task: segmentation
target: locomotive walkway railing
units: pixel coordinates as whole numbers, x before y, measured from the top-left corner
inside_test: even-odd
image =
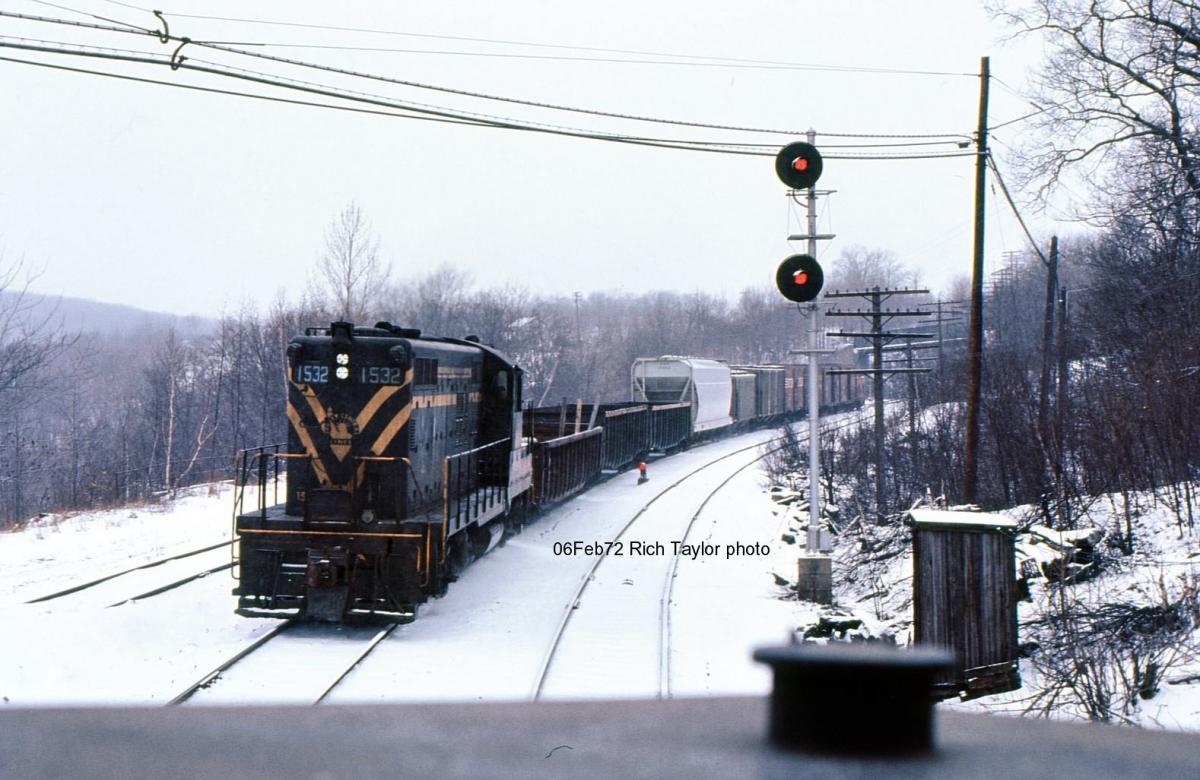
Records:
[[[245,501],[245,490],[248,486],[257,487],[255,510],[265,519],[268,491],[272,496],[272,504],[280,503],[279,495],[281,470],[280,461],[289,457],[288,453],[280,452],[286,448],[286,444],[274,444],[239,450],[235,457],[234,478],[234,523],[238,515],[246,514]]]
[[[446,458],[444,462],[443,487],[444,492],[443,545],[446,535],[479,518],[495,514],[504,510],[507,499],[510,439],[504,439],[461,453]]]

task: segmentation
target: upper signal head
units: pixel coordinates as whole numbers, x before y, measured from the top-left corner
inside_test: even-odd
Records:
[[[816,147],[806,142],[795,142],[786,146],[777,154],[775,164],[777,175],[785,184],[794,189],[805,189],[813,186],[820,177],[823,167],[822,157]]]

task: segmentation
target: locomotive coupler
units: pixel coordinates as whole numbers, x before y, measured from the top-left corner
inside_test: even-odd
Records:
[[[308,549],[305,602],[304,615],[309,618],[324,621],[340,621],[344,614],[349,593],[349,585],[347,576],[348,556],[345,548],[335,547],[331,549]]]

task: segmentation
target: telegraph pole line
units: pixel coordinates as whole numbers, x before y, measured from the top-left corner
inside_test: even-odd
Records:
[[[881,523],[886,511],[886,487],[884,469],[884,411],[883,384],[886,374],[909,373],[928,373],[928,368],[885,368],[883,360],[885,343],[898,339],[932,339],[932,334],[903,333],[883,330],[896,317],[926,317],[932,314],[927,310],[883,309],[883,303],[895,295],[928,294],[928,289],[881,289],[877,287],[870,290],[825,293],[827,298],[861,298],[870,304],[870,310],[829,310],[826,316],[861,317],[872,323],[870,332],[832,332],[832,336],[870,339],[874,366],[870,369],[830,369],[829,374],[858,374],[871,376],[873,383],[874,413],[874,433],[876,462],[875,477],[877,518]]]
[[[980,415],[983,335],[982,312],[983,295],[986,161],[988,153],[987,140],[987,117],[989,81],[989,57],[981,57],[979,110],[976,143],[977,147],[975,194],[974,243],[968,353],[967,424],[964,459],[964,499],[966,503],[975,503],[977,482]]]

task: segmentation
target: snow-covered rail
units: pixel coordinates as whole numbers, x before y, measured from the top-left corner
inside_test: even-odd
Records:
[[[770,453],[779,449],[775,440],[733,450],[692,469],[648,501],[595,552],[595,558],[568,601],[532,685],[533,701],[553,693],[555,677],[566,676],[566,686],[575,695],[587,688],[587,679],[596,680],[604,692],[611,693],[611,681],[619,677],[633,682],[626,694],[663,696],[669,689],[669,614],[670,588],[680,559],[695,552],[687,543],[688,533],[710,498],[734,476],[765,457],[758,451],[765,446]],[[658,501],[682,487],[690,497],[703,496],[702,502],[685,525],[680,523],[675,505],[656,512]],[[599,654],[593,651],[617,630],[625,640],[622,651]],[[586,660],[580,672],[573,675],[560,660],[565,655]],[[589,593],[588,610],[579,619],[584,591]],[[650,669],[644,662],[645,657],[658,657],[657,669]],[[662,582],[660,598],[653,598],[651,587]],[[621,673],[605,671],[602,666],[624,666]],[[641,675],[631,672],[630,665],[646,667]],[[735,466],[732,472],[713,468],[722,464]],[[635,527],[640,538],[632,538],[631,530]]]
[[[103,607],[115,607],[167,593],[213,574],[228,570],[233,566],[227,551],[230,542],[223,542],[156,560],[39,597],[26,603],[32,605],[53,602],[68,609]]]
[[[319,704],[400,624],[367,627],[285,621],[213,670],[171,700],[171,704],[218,704],[256,702],[303,704]]]
[[[594,680],[597,693],[613,694],[613,680],[624,680],[624,695],[667,697],[672,695],[671,609],[675,582],[682,562],[713,555],[737,555],[763,548],[768,544],[754,539],[720,546],[705,541],[689,542],[692,529],[710,503],[734,478],[785,446],[777,439],[739,449],[694,468],[648,502],[605,543],[568,602],[536,677],[531,698],[553,697],[557,686],[574,696],[585,695]],[[678,500],[666,508],[656,502],[679,488],[695,510],[681,514]],[[822,426],[823,433],[858,424],[853,420]],[[802,433],[797,440],[803,446],[807,437]],[[612,642],[613,635],[621,636],[621,642]],[[656,657],[656,666],[646,662]],[[588,593],[585,611],[583,598]]]
[[[127,578],[140,572],[158,568],[174,562],[183,560],[228,547],[232,542],[227,540],[221,542],[158,559],[122,570],[29,600],[24,603],[31,604],[40,603],[54,600],[86,591],[122,578]],[[156,595],[147,592],[141,596]],[[210,569],[207,573],[218,570]]]

